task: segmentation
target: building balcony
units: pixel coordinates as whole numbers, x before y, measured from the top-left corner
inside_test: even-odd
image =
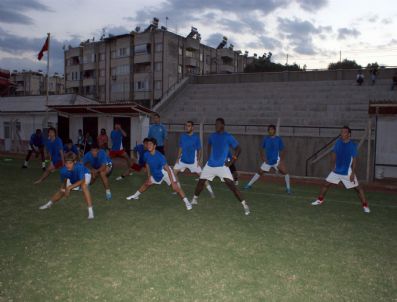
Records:
[[[189,57],[185,57],[185,65],[187,66],[191,66],[195,67],[199,66],[199,63],[197,59],[195,58]]]
[[[228,48],[224,48],[222,49],[218,49],[217,51],[218,57],[219,55],[222,59],[224,58],[228,58],[233,60],[235,55],[234,51]]]
[[[83,79],[83,86],[92,86],[96,85],[96,80],[93,78],[86,78],[88,79]]]
[[[191,38],[187,38],[185,43],[185,47],[187,50],[196,51],[200,49],[200,41],[196,39]]]
[[[220,73],[233,73],[234,71],[234,66],[232,65],[221,65],[219,69]]]
[[[134,56],[134,63],[136,64],[140,63],[144,63],[151,62],[151,56],[153,55],[149,54],[139,54]]]
[[[71,88],[79,87],[80,85],[80,81],[78,80],[67,80],[65,83],[66,89]]]

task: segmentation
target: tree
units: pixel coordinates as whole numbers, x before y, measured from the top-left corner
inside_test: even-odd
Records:
[[[244,72],[250,73],[255,72],[269,72],[292,71],[298,71],[302,70],[299,65],[295,63],[291,65],[286,64],[284,65],[279,63],[275,63],[271,61],[272,55],[271,51],[270,53],[265,53],[260,57],[256,58],[255,56],[252,62],[245,67]]]
[[[345,59],[343,61],[334,63],[330,63],[328,66],[328,70],[347,69],[361,69],[362,67],[361,65],[357,64],[355,60],[351,60]]]

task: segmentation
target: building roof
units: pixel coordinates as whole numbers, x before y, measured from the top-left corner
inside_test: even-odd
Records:
[[[46,100],[46,96],[15,96],[13,97],[4,97],[0,98],[0,113],[35,112],[47,112]],[[50,95],[48,98],[48,103],[49,107],[57,106],[70,105],[81,105],[98,104],[98,102],[88,98],[79,95],[71,94],[64,94],[62,95]]]
[[[87,115],[98,114],[113,115],[132,116],[136,116],[140,114],[150,115],[156,112],[136,103],[130,102],[132,103],[122,103],[100,104],[98,103],[94,104],[77,105],[79,104],[71,105],[51,105],[48,107],[60,113],[70,115]]]

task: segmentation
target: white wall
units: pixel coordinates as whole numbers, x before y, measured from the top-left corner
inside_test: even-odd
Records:
[[[73,116],[69,118],[69,135],[71,140],[72,138],[74,144],[75,142],[76,144],[78,137],[78,131],[79,129],[83,129],[83,117],[77,116]]]

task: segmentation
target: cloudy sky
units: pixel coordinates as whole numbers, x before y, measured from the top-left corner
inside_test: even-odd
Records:
[[[155,15],[163,26],[168,16],[168,29],[182,35],[188,34],[191,26],[196,26],[201,34],[203,43],[216,47],[223,35],[227,36],[230,43],[234,44],[236,50],[248,50],[250,55],[254,53],[261,54],[271,51],[275,62],[285,63],[288,55],[288,63],[306,64],[308,68],[326,68],[328,63],[338,61],[341,52],[343,58],[353,59],[364,66],[371,61],[390,66],[397,66],[397,6],[390,0],[228,0],[202,0],[198,1],[180,0],[147,0],[143,1],[131,0],[0,0],[0,67],[13,70],[30,69],[34,70],[45,69],[45,63],[37,61],[37,54],[44,42],[47,32],[51,33],[51,72],[63,72],[63,45],[77,46],[80,41],[100,37],[103,30],[108,34],[116,34],[127,33],[139,25],[144,29]]]

